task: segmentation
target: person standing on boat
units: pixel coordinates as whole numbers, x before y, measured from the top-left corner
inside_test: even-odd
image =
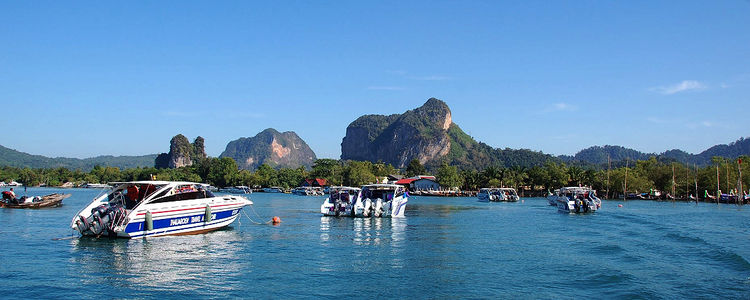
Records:
[[[126,209],[131,209],[135,207],[137,203],[139,194],[139,190],[137,186],[133,185],[127,187],[126,192]]]
[[[9,191],[3,191],[2,194],[2,199],[6,201],[8,202],[6,203],[18,203],[16,199],[16,196],[13,189],[11,187]]]

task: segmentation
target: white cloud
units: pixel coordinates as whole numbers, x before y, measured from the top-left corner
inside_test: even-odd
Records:
[[[694,90],[702,90],[708,88],[707,84],[694,80],[685,80],[679,83],[667,86],[663,86],[652,88],[650,90],[658,92],[665,95],[670,95],[682,92]]]
[[[429,75],[427,76],[422,76],[410,77],[411,79],[429,81],[440,81],[452,79],[450,77],[439,75]]]
[[[691,122],[686,124],[686,128],[687,127],[691,129],[705,128],[714,127],[718,125],[721,125],[705,120],[698,122]],[[722,127],[724,126],[720,126],[718,127]]]
[[[398,75],[403,76],[404,76],[408,73],[404,70],[387,70],[386,73]]]
[[[555,103],[546,110],[548,111],[576,111],[577,107],[573,105],[567,103],[559,102],[560,103]]]
[[[369,90],[377,90],[394,91],[403,90],[406,88],[394,86],[370,86],[366,88]]]

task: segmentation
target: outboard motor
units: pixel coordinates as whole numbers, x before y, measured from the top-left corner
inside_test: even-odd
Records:
[[[104,234],[114,230],[114,227],[124,222],[126,218],[126,210],[120,205],[113,206],[101,205],[92,209],[89,217],[85,218],[79,214],[78,220],[76,222],[76,229],[83,235],[87,230],[96,235]]]
[[[91,224],[88,219],[80,215],[79,214],[78,219],[76,222],[76,229],[82,234],[87,230],[90,228]]]
[[[373,206],[372,211],[373,216],[377,217],[381,217],[383,213],[383,200],[379,198],[373,202]]]
[[[373,201],[368,198],[363,201],[363,205],[364,207],[362,215],[365,217],[367,217],[371,216],[372,202]]]

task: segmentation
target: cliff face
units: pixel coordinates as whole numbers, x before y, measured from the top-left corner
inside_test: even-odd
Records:
[[[192,165],[197,159],[206,158],[204,146],[204,139],[200,136],[196,138],[192,145],[187,138],[183,134],[178,134],[171,139],[170,144],[170,149],[169,153],[162,153],[157,156],[154,164],[156,168],[178,168]]]
[[[316,158],[315,154],[305,142],[295,132],[289,131],[281,133],[274,129],[269,128],[250,138],[241,138],[230,142],[219,157],[229,157],[233,158],[241,169],[248,169],[252,170],[264,163],[276,168],[296,168],[300,166],[311,167]]]
[[[423,106],[400,115],[383,116],[379,115],[365,115],[352,122],[347,128],[346,135],[342,142],[342,159],[377,161],[381,160],[403,169],[410,160],[416,158],[423,164],[444,157],[451,151],[451,138],[447,133],[452,124],[451,112],[448,106],[442,101],[431,97]]]

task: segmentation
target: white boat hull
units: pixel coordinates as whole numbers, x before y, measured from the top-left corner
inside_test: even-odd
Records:
[[[95,199],[75,216],[71,223],[71,228],[86,236],[106,236],[130,238],[150,237],[155,236],[196,234],[215,230],[231,224],[238,216],[242,208],[247,205],[252,205],[252,201],[244,197],[231,195],[217,196],[210,194],[205,198],[198,197],[202,191],[195,191],[167,194],[174,187],[194,186],[190,183],[153,182],[167,188],[152,193],[158,198],[145,200],[131,209],[127,209],[116,197],[112,201],[114,193],[121,197],[119,190],[110,194],[105,194]],[[135,182],[139,184],[148,184],[151,182]]]
[[[219,205],[215,206],[211,206],[211,221],[206,219],[206,211],[205,206],[187,210],[186,212],[178,213],[168,213],[160,215],[162,212],[157,211],[152,214],[153,230],[146,230],[145,217],[145,213],[140,213],[130,222],[126,226],[115,231],[117,236],[130,238],[151,237],[170,235],[174,235],[197,234],[214,230],[227,226],[235,221],[244,205],[230,205],[224,206]]]

